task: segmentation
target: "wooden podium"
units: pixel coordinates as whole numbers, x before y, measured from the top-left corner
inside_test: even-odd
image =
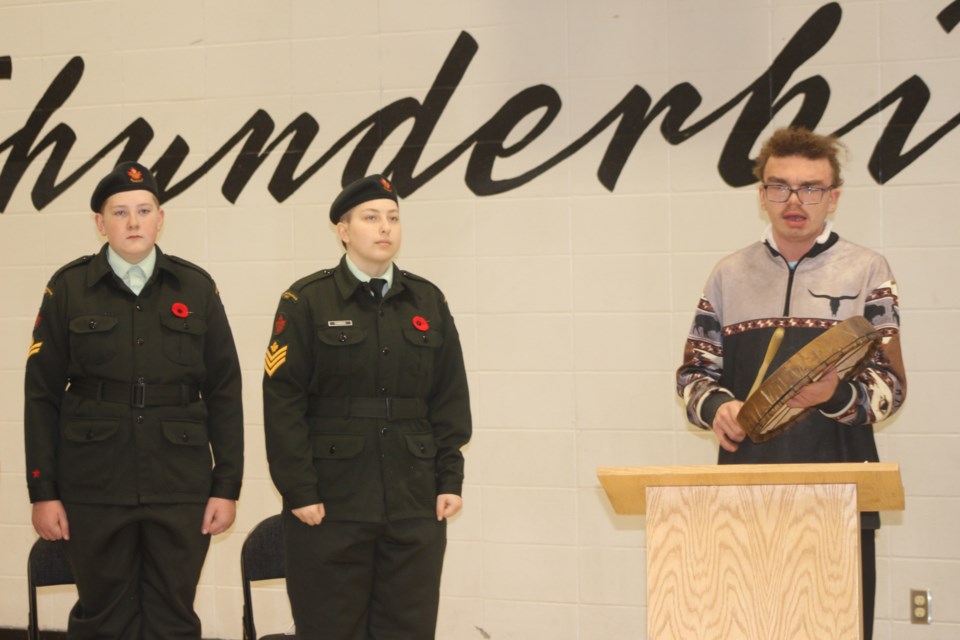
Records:
[[[647,640],[691,640],[778,639],[841,640],[862,638],[860,511],[903,510],[904,500],[898,465],[889,463],[842,463],[832,464],[740,465],[677,467],[598,468],[599,479],[617,514],[647,514]]]

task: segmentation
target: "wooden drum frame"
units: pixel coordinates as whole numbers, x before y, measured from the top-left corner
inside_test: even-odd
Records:
[[[807,344],[785,362],[759,385],[743,404],[737,418],[751,440],[756,443],[765,442],[779,435],[802,419],[812,408],[791,408],[786,405],[804,386],[821,378],[826,371],[835,367],[842,384],[859,374],[880,348],[882,333],[863,316],[854,316],[837,324]]]

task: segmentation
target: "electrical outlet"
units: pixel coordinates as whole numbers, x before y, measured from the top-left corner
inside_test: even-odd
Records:
[[[928,625],[932,622],[931,605],[932,596],[930,590],[920,590],[912,589],[910,592],[910,622],[913,624],[921,624]]]

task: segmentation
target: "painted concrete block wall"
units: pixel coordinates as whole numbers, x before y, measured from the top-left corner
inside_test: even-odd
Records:
[[[960,133],[952,129],[960,112],[958,3],[941,0],[850,0],[837,3],[797,0],[449,0],[445,1],[185,0],[134,3],[111,0],[0,0],[0,548],[0,627],[26,625],[25,556],[33,540],[22,450],[22,375],[30,331],[46,280],[60,265],[100,246],[86,206],[93,186],[121,155],[109,142],[135,122],[147,165],[184,156],[172,176],[162,248],[204,265],[217,279],[238,343],[244,373],[247,464],[237,523],[212,543],[197,602],[207,637],[240,638],[239,550],[246,532],[280,507],[264,457],[260,392],[263,354],[279,294],[296,278],[337,261],[340,252],[325,214],[365,133],[343,138],[373,114],[411,98],[430,107],[416,112],[424,137],[410,118],[374,144],[360,171],[382,171],[395,160],[407,169],[401,266],[430,278],[446,292],[460,328],[470,379],[476,431],[467,451],[465,510],[451,525],[438,638],[642,639],[645,633],[644,520],[613,515],[593,474],[600,465],[712,464],[717,453],[713,438],[688,426],[673,390],[673,374],[701,287],[716,259],[757,239],[765,227],[753,186],[736,173],[764,135],[809,110],[824,133],[844,129],[847,181],[835,222],[842,236],[884,252],[898,277],[910,395],[903,412],[877,429],[882,458],[902,464],[908,510],[886,515],[878,540],[877,640],[960,637],[960,554],[951,534],[960,528],[960,437],[951,400],[960,381],[960,349],[951,334],[960,321],[960,289],[950,281],[960,255]],[[249,122],[278,144],[244,183],[230,174],[244,141],[223,148]],[[611,161],[619,118],[591,131],[629,95],[629,116],[666,102],[619,161]],[[289,124],[316,124],[292,177],[314,168],[296,187],[271,185],[291,138],[279,138]],[[258,592],[261,629],[286,629],[290,618],[281,584]],[[912,586],[934,590],[934,627],[909,626],[906,594]],[[42,599],[41,618],[49,628],[63,628],[74,594],[66,587]],[[70,131],[75,137],[50,185],[42,185],[55,156],[41,141]],[[745,150],[725,151],[752,99],[767,105],[753,113]],[[787,71],[775,96],[747,91],[772,68]],[[804,53],[784,55],[802,31]],[[492,147],[493,167],[486,173],[480,159]],[[903,149],[886,143],[906,129]],[[59,106],[40,114],[45,94]],[[886,99],[905,86],[905,100]],[[444,69],[448,92],[436,83]]]

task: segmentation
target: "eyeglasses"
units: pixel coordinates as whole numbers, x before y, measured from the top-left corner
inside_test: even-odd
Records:
[[[765,197],[769,202],[776,203],[786,203],[790,198],[793,193],[796,193],[800,203],[811,205],[820,203],[825,193],[830,191],[835,188],[833,185],[826,187],[822,187],[804,186],[794,189],[782,184],[764,184],[763,187],[765,193]]]

